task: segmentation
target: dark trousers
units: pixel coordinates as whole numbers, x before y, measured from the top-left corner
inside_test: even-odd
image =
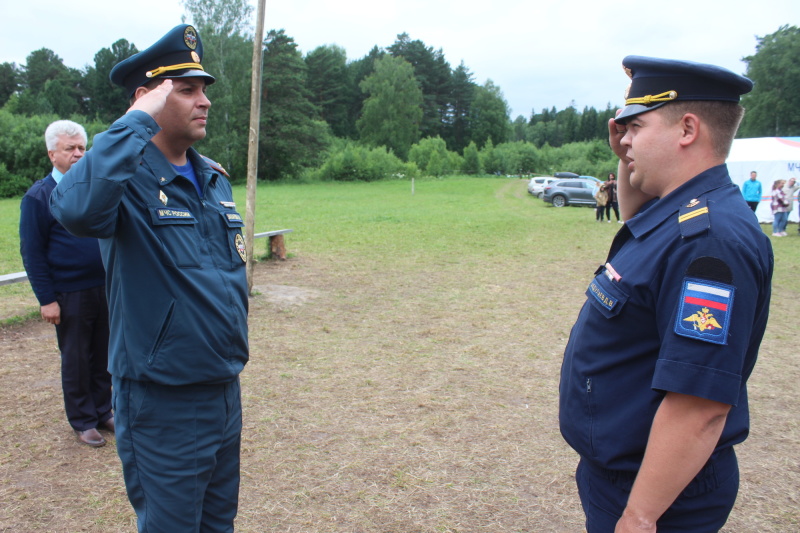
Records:
[[[596,220],[598,221],[602,221],[603,219],[603,215],[605,208],[606,210],[605,206],[596,206]]]
[[[108,312],[104,286],[66,293],[60,293],[56,295],[60,310],[60,324],[56,326],[56,331],[61,358],[61,376],[64,401],[67,418],[73,429],[81,431],[94,428],[111,417],[111,378],[108,372],[108,347],[109,337]]]
[[[739,476],[738,464],[732,447],[715,454],[657,522],[657,533],[714,533],[719,531],[727,520],[738,494]],[[627,503],[636,473],[604,470],[596,467],[582,459],[575,474],[582,506],[586,515],[586,529],[588,533],[612,533]]]
[[[609,201],[605,207],[606,211],[606,217],[610,222],[610,218],[611,210],[613,209],[617,222],[620,220],[619,213],[618,202],[614,201],[613,202]]]
[[[122,379],[113,377],[117,450],[121,460],[128,497],[137,515],[138,531],[144,533],[232,532],[238,507],[242,418],[239,380],[225,384],[174,386]]]
[[[755,212],[759,204],[759,201],[748,201],[747,203],[753,212]]]

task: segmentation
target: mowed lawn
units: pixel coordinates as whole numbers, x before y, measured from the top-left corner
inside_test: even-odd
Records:
[[[250,317],[251,360],[242,376],[244,411],[241,502],[237,530],[249,532],[582,532],[582,514],[572,478],[577,458],[558,435],[557,392],[561,354],[594,270],[603,260],[619,224],[595,223],[592,208],[554,208],[527,194],[524,179],[458,177],[416,180],[413,195],[410,181],[259,186],[256,231],[287,228],[288,261],[258,261]],[[60,393],[58,354],[52,329],[35,319],[19,320],[36,312],[37,305],[26,283],[0,288],[0,403],[0,531],[132,531],[134,518],[126,499],[113,442],[99,451],[76,446],[64,417]],[[750,388],[752,436],[738,448],[742,477],[739,500],[725,532],[790,531],[800,529],[800,467],[797,450],[800,431],[794,399],[800,390],[797,363],[800,238],[792,225],[789,237],[774,240],[776,263],[771,320]],[[1,200],[0,209],[0,274],[22,270],[17,232],[19,200]],[[236,187],[237,206],[244,215],[245,188]],[[255,253],[262,256],[267,243],[258,241]]]

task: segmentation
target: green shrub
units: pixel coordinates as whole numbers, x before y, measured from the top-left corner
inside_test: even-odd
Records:
[[[568,171],[577,173],[581,175],[589,175],[604,179],[610,171],[616,172],[617,160],[607,142],[598,140],[566,144],[557,148],[546,145],[539,150],[542,160],[543,173],[550,174],[560,171]]]
[[[497,162],[497,169],[501,174],[510,175],[524,175],[535,173],[541,166],[541,158],[538,150],[533,144],[522,141],[498,144],[494,149],[494,156]]]
[[[464,152],[462,170],[465,174],[472,175],[479,175],[483,173],[483,169],[477,147],[474,141],[471,141],[469,145],[464,148]]]
[[[10,198],[24,195],[31,184],[28,179],[11,173],[8,171],[4,163],[0,162],[0,198]]]
[[[311,172],[311,178],[326,181],[375,181],[393,177],[414,177],[419,173],[416,165],[412,163],[404,163],[385,147],[369,148],[358,145],[348,144],[338,151],[331,152],[326,160],[318,170]]]
[[[0,109],[0,164],[4,165],[5,173],[0,176],[0,197],[18,196],[20,187],[22,193],[35,182],[50,173],[52,165],[48,157],[44,137],[44,132],[49,124],[64,117],[53,115],[41,115],[27,116],[11,113],[5,109]],[[87,148],[91,146],[93,135],[107,129],[108,125],[95,120],[89,121],[85,116],[73,115],[66,118],[82,125],[86,129],[88,138]]]
[[[440,136],[424,138],[412,146],[409,152],[409,161],[415,163],[423,174],[436,177],[453,174],[461,169],[464,160],[457,153],[448,151],[444,140]]]

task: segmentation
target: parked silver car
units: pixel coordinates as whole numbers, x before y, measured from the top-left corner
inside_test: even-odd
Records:
[[[594,207],[596,203],[593,195],[598,183],[590,179],[580,178],[573,179],[564,179],[552,182],[544,187],[542,199],[546,202],[551,203],[556,207],[561,207],[569,205],[584,205]]]
[[[529,194],[533,195],[541,199],[543,195],[543,191],[545,186],[553,181],[559,180],[555,177],[534,177],[530,178],[527,189],[528,189]]]

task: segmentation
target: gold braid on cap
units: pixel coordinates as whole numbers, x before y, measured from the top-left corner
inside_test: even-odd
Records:
[[[170,71],[188,69],[195,69],[199,70],[204,71],[203,67],[198,63],[185,63],[169,66],[163,66],[147,72],[145,74],[147,78],[153,78],[158,76],[166,72]]]
[[[639,104],[648,105],[652,103],[665,102],[671,101],[676,99],[678,95],[676,91],[672,90],[656,95],[647,95],[640,97],[630,98],[626,99],[626,105]]]

